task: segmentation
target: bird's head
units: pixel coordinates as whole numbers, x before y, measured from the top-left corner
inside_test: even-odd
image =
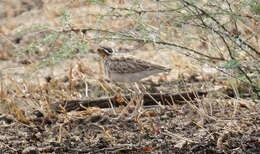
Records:
[[[98,54],[102,57],[105,57],[112,56],[113,52],[114,52],[113,49],[112,49],[108,47],[102,47],[101,45],[101,47],[97,49]]]

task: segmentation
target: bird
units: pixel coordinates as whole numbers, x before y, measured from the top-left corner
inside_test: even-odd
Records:
[[[172,69],[159,65],[155,64],[139,59],[132,57],[113,57],[114,51],[113,49],[109,47],[105,47],[101,46],[101,47],[97,49],[98,54],[102,57],[105,74],[110,80],[118,82],[122,82],[131,83],[138,82],[143,79],[152,75],[153,75],[164,72],[170,72],[171,70]]]

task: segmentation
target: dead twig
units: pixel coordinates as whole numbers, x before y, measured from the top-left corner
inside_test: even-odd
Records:
[[[107,97],[105,98],[94,99],[90,100],[91,99],[83,100],[68,100],[51,104],[51,108],[56,112],[60,112],[60,107],[62,106],[66,111],[79,110],[77,111],[86,110],[83,108],[79,106],[90,107],[110,108],[110,105],[109,100],[113,106],[117,107],[121,105],[127,105],[126,103],[118,102],[118,98],[117,100],[116,97]],[[185,98],[190,100],[195,101],[196,98],[205,96],[209,92],[205,91],[207,92],[196,92],[196,94],[193,92],[187,92],[175,94],[171,94],[165,93],[166,94],[156,93],[144,94],[144,98],[143,96],[144,102],[143,106],[159,105],[155,102],[161,102],[161,105],[166,105],[173,104],[173,102],[176,104],[184,104],[185,102]],[[122,96],[129,102],[131,98],[131,96],[130,95],[125,95],[127,96]]]

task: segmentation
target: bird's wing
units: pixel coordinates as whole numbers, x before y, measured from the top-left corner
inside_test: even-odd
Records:
[[[166,67],[154,64],[138,59],[126,57],[122,57],[120,58],[116,58],[112,59],[109,67],[112,72],[125,73],[133,73],[146,71],[161,70],[162,72],[166,71],[170,71],[170,69],[166,68]]]

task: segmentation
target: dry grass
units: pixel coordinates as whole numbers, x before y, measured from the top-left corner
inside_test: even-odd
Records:
[[[26,139],[25,135],[14,139],[22,142],[14,142],[16,147],[9,147],[14,143],[10,140],[0,143],[0,148],[7,152],[20,152],[33,145],[41,152],[83,152],[98,153],[107,152],[168,152],[172,151],[176,153],[195,152],[201,152],[198,145],[212,152],[227,153],[235,152],[239,153],[254,152],[259,145],[260,107],[259,97],[254,94],[254,86],[259,89],[259,78],[257,70],[259,55],[247,47],[245,51],[229,40],[229,45],[236,59],[231,56],[226,45],[218,34],[214,30],[218,25],[210,20],[211,30],[199,26],[200,20],[192,12],[194,8],[188,5],[183,8],[183,1],[156,2],[148,0],[144,1],[67,1],[39,1],[34,2],[23,0],[21,1],[6,1],[0,2],[8,6],[0,12],[0,49],[0,115],[5,114],[12,115],[16,126],[9,126],[7,118],[0,117],[0,122],[7,125],[0,128],[3,136],[7,135],[12,136],[21,131],[32,135]],[[203,90],[222,87],[203,98],[198,98],[196,104],[187,99],[185,105],[146,107],[142,106],[142,98],[135,95],[126,107],[106,109],[81,107],[85,111],[78,111],[68,112],[61,106],[62,113],[55,113],[50,106],[54,103],[67,100],[90,99],[116,95],[124,101],[123,94],[130,92],[129,85],[107,82],[103,75],[99,57],[93,52],[100,44],[121,50],[117,55],[128,55],[156,62],[174,69],[170,74],[151,77],[143,83],[147,92],[163,92],[167,93]],[[226,9],[219,12],[214,6],[209,10],[216,19],[232,31],[239,30],[242,38],[258,52],[260,48],[257,7],[250,7],[242,0],[231,3],[234,15],[230,17]],[[246,75],[238,68],[234,68],[234,61],[240,62]],[[228,4],[217,1],[213,4],[221,3],[220,8],[224,9]],[[204,1],[196,6],[202,6],[208,1]],[[243,11],[237,11],[236,6],[241,7]],[[52,145],[57,143],[57,149]]]

